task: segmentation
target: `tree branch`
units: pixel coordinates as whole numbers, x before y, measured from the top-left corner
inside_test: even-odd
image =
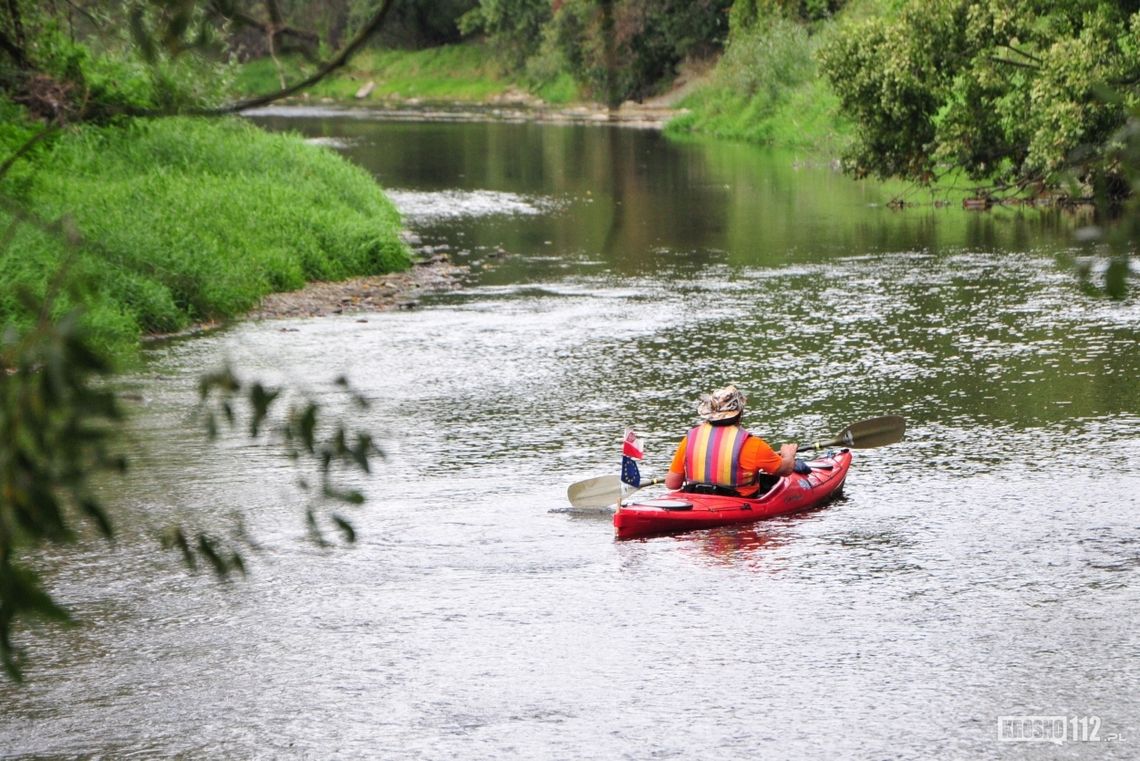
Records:
[[[1028,59],[1038,64],[1044,63],[1043,59],[1015,47],[1009,44],[1004,44],[999,47],[1003,47]]]
[[[18,45],[21,50],[26,51],[27,45],[27,40],[25,34],[17,0],[7,0],[8,11],[12,26],[12,31],[15,37],[14,42]]]
[[[276,0],[264,0],[264,4],[272,26],[274,30],[283,26],[283,17]]]
[[[26,52],[6,35],[0,31],[0,48],[10,56],[18,68],[27,70],[28,66]]]
[[[382,5],[368,22],[360,29],[355,37],[333,58],[312,75],[301,81],[272,93],[254,97],[215,109],[205,109],[189,112],[190,114],[207,116],[232,114],[267,104],[299,92],[317,83],[337,69],[345,65],[348,61],[382,25],[395,0],[384,0]]]
[[[996,56],[989,56],[988,59],[993,62],[1001,64],[1005,64],[1017,67],[1028,69],[1035,71],[1039,71],[1041,67],[1035,64],[1020,62],[1007,59]]]
[[[301,53],[305,59],[314,64],[319,63],[317,57],[320,41],[319,36],[313,32],[293,27],[285,24],[277,4],[271,0],[267,0],[266,4],[271,20],[264,22],[236,7],[228,8],[215,0],[211,5],[212,10],[223,18],[257,30],[265,36],[271,57],[276,61],[276,52],[285,52],[285,45],[279,45],[278,41],[288,37],[296,40],[295,50]]]

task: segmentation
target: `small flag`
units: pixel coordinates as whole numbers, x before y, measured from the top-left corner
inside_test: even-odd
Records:
[[[644,450],[642,440],[638,438],[633,429],[627,429],[623,444],[623,455],[637,459],[644,459]]]
[[[623,455],[622,459],[621,474],[621,481],[632,486],[639,487],[641,482],[639,470],[636,461],[630,456]]]

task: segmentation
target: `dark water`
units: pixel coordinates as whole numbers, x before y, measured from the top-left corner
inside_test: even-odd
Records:
[[[124,536],[111,548],[93,542],[44,558],[54,590],[83,620],[77,629],[24,632],[32,662],[26,687],[0,686],[0,757],[414,758],[1135,758],[1140,737],[1140,526],[1140,303],[1110,303],[1085,293],[1066,260],[1096,253],[1073,242],[1074,219],[1053,213],[883,207],[889,195],[791,157],[740,146],[670,143],[655,133],[580,126],[392,123],[325,117],[262,120],[333,142],[390,188],[411,230],[473,268],[461,290],[425,299],[418,311],[240,325],[224,332],[155,349],[130,388],[141,394],[131,437],[145,452],[127,486],[107,486],[126,514]],[[558,514],[571,481],[615,471],[623,429],[635,425],[649,447],[646,472],[661,474],[701,391],[732,380],[750,395],[749,426],[774,442],[824,436],[868,415],[904,414],[911,425],[904,444],[858,453],[843,498],[817,513],[744,527],[617,544],[607,518]],[[356,419],[377,433],[387,456],[355,518],[359,544],[326,552],[304,541],[303,505],[284,457],[237,441],[213,447],[200,442],[192,417],[195,377],[229,357],[243,372],[306,390],[338,409],[333,379],[342,371],[374,404]],[[175,519],[222,528],[239,512],[262,546],[247,581],[221,585],[154,551],[150,531]],[[1004,742],[998,737],[1000,716],[1066,716],[1066,742]]]

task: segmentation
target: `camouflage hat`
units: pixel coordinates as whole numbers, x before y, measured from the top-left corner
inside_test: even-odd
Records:
[[[710,422],[728,419],[742,414],[745,408],[746,398],[735,386],[730,384],[709,394],[702,395],[698,401],[697,411],[702,420]]]

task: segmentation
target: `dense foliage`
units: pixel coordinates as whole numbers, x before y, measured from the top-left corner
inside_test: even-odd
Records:
[[[848,157],[849,166],[858,175],[898,176],[927,183],[946,171],[961,168],[974,180],[996,179],[1000,187],[1054,187],[1072,167],[1086,184],[1105,183],[1117,194],[1125,188],[1118,168],[1108,151],[1113,134],[1125,123],[1127,112],[1140,96],[1140,13],[1135,2],[1010,0],[977,1],[906,2],[896,16],[876,17],[851,24],[822,51],[822,69],[857,126],[857,143]]]
[[[706,87],[685,102],[690,112],[669,124],[670,133],[694,132],[747,141],[818,150],[828,148],[837,122],[837,99],[819,78],[814,54],[824,36],[810,33],[806,25],[781,14],[759,20],[734,12],[732,30],[727,47]]]
[[[510,54],[510,64],[519,69],[527,69],[535,80],[550,79],[562,70],[568,73],[594,98],[614,106],[628,99],[642,99],[655,93],[675,76],[677,65],[687,57],[709,55],[720,50],[727,32],[727,14],[731,0],[558,0],[481,0],[478,7],[464,17],[460,27],[467,32],[481,31],[490,35],[496,46]]]
[[[153,109],[174,110],[200,106],[222,99],[228,85],[224,68],[209,54],[217,52],[218,42],[205,14],[191,3],[186,17],[171,18],[165,3],[137,4],[131,14],[123,3],[92,3],[79,14],[64,13],[68,6],[13,0],[0,10],[0,92],[25,107],[33,116],[59,124],[81,121],[104,121],[124,111]],[[205,55],[179,55],[191,47]],[[147,45],[135,45],[135,38],[147,39]],[[123,16],[129,16],[130,24],[123,24]]]

